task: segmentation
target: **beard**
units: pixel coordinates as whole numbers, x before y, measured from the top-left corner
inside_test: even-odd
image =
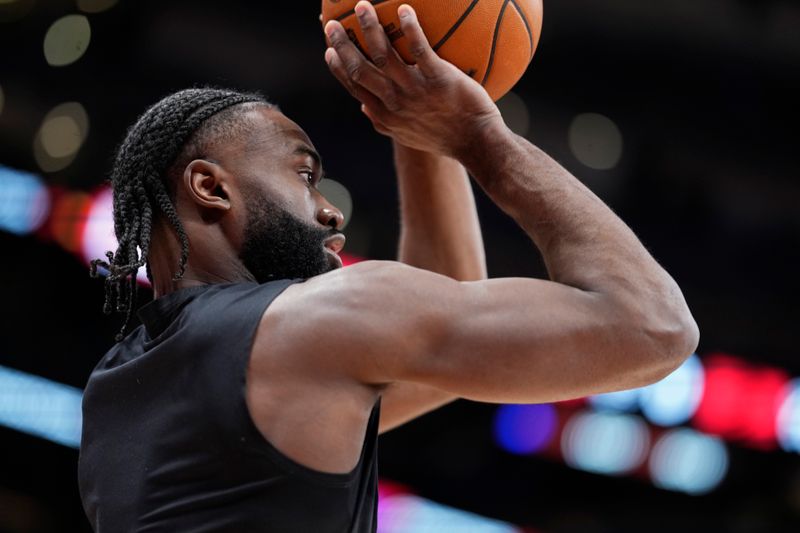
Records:
[[[239,256],[244,265],[259,283],[282,279],[309,278],[328,272],[338,267],[325,252],[323,242],[326,238],[341,233],[334,228],[323,229],[304,222],[280,206],[261,195],[249,194],[245,196],[247,214],[243,242]]]

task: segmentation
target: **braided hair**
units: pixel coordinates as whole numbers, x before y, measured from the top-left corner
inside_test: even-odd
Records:
[[[189,240],[178,216],[175,204],[175,177],[182,174],[184,166],[193,159],[207,157],[207,152],[214,144],[240,135],[246,127],[245,113],[254,106],[274,107],[260,95],[215,88],[193,88],[171,94],[150,107],[129,130],[116,155],[110,179],[113,190],[113,209],[114,229],[118,244],[116,252],[106,251],[106,260],[96,259],[91,262],[90,275],[98,278],[98,266],[106,270],[104,313],[120,312],[125,314],[125,321],[115,340],[122,341],[136,302],[136,275],[140,267],[146,266],[148,280],[153,281],[148,261],[153,221],[162,216],[175,232],[181,244],[181,254],[173,281],[181,279],[185,271],[189,250]]]

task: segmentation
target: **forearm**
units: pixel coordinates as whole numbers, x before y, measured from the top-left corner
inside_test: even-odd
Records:
[[[463,166],[454,159],[409,148],[394,141],[394,160],[397,174],[401,216],[401,227],[397,260],[409,265],[444,275],[459,281],[475,281],[487,278],[484,248],[475,202],[468,176]],[[455,401],[458,397],[451,393],[420,383],[393,383],[385,390],[379,431],[383,433],[435,409]]]
[[[461,159],[478,182],[497,205],[516,220],[532,239],[540,250],[552,280],[609,297],[608,301],[624,305],[636,320],[649,316],[656,320],[696,334],[696,328],[678,286],[647,251],[627,225],[591,191],[550,157],[524,139],[513,134],[498,122],[480,134],[480,138]]]
[[[466,172],[461,164],[450,158],[405,147],[394,142],[395,166],[397,171],[401,218],[401,226],[398,256],[398,261],[463,281],[473,281],[487,278],[483,242],[473,194]]]

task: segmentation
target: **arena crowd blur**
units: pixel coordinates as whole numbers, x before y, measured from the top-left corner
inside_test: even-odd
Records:
[[[501,406],[460,401],[380,437],[380,532],[543,532],[690,531],[771,532],[800,531],[800,174],[798,170],[800,69],[800,3],[787,0],[676,0],[652,3],[633,0],[549,0],[544,4],[544,28],[535,59],[522,81],[498,103],[508,125],[558,159],[615,210],[680,284],[702,332],[698,352],[666,380],[645,388],[555,404]],[[102,313],[103,283],[88,277],[88,262],[113,247],[108,179],[112,155],[126,128],[147,106],[172,91],[200,84],[261,91],[307,131],[324,158],[330,177],[323,192],[345,212],[346,260],[396,259],[399,215],[390,141],[378,135],[325,66],[319,1],[263,2],[192,0],[0,0],[0,332],[0,532],[90,532],[79,498],[76,475],[81,422],[81,392],[94,365],[113,342],[121,321]],[[523,232],[475,186],[490,276],[547,276],[539,255]],[[140,301],[149,300],[149,288],[140,286]]]

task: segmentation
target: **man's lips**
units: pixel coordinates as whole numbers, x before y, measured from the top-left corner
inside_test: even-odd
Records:
[[[329,262],[332,268],[339,268],[343,267],[343,262],[340,256],[329,248],[325,247],[325,253],[328,257]]]
[[[323,242],[323,246],[335,254],[339,255],[338,254],[343,248],[345,244],[346,240],[345,236],[342,234],[337,234],[327,238]]]
[[[329,259],[333,268],[340,268],[344,265],[338,254],[344,247],[346,239],[343,234],[337,234],[325,239],[323,243],[324,248],[329,257]]]

